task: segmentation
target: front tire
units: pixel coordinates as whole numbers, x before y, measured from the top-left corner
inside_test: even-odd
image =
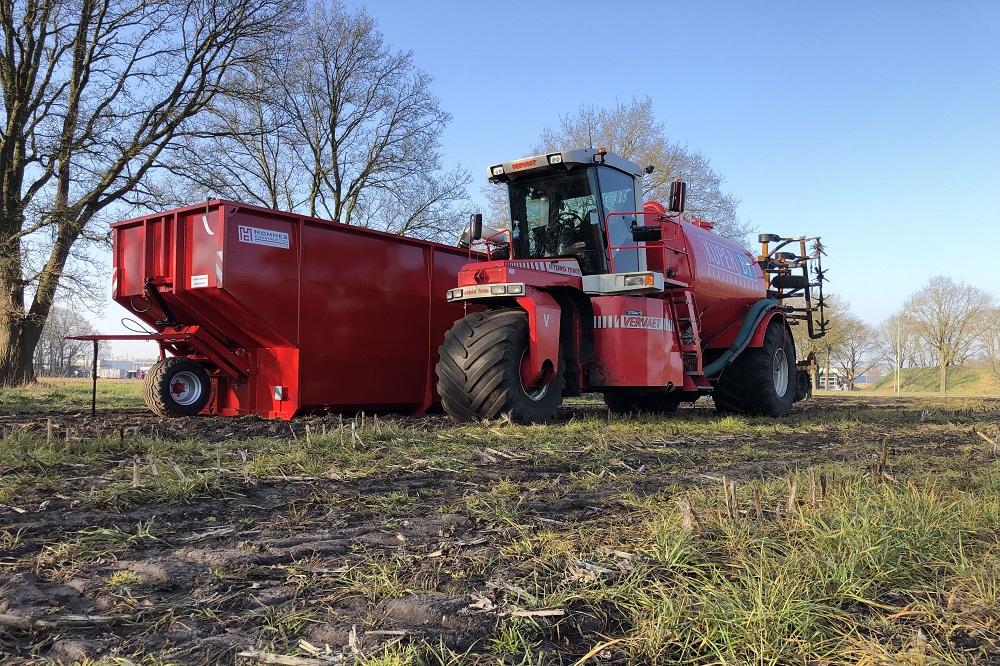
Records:
[[[501,309],[471,314],[460,320],[446,334],[439,351],[440,359],[436,367],[438,379],[437,390],[442,399],[442,407],[455,421],[462,422],[493,418],[508,412],[513,422],[524,424],[545,423],[552,420],[561,402],[565,379],[559,366],[545,384],[525,387],[522,378],[522,365],[527,362],[529,345],[527,312],[515,309]]]
[[[747,349],[723,370],[713,396],[718,412],[771,416],[784,416],[790,413],[796,389],[795,354],[794,342],[780,319],[772,319],[765,333],[763,344],[760,348]]]
[[[148,408],[160,417],[173,417],[192,416],[201,412],[208,402],[211,392],[211,381],[206,371],[202,365],[186,357],[171,357],[159,361],[151,367],[144,380],[144,400]]]

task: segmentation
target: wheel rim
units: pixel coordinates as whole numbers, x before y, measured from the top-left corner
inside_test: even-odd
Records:
[[[533,401],[539,401],[545,396],[549,388],[548,381],[539,387],[529,387],[525,385],[524,377],[529,374],[529,362],[528,349],[526,348],[522,353],[519,368],[519,380],[522,391]]]
[[[783,397],[788,389],[788,361],[784,348],[779,348],[775,353],[772,366],[773,384],[775,392],[778,397]]]
[[[169,383],[169,393],[171,398],[176,404],[186,406],[196,403],[201,396],[202,392],[202,385],[198,378],[194,373],[187,371],[182,371],[173,376]]]

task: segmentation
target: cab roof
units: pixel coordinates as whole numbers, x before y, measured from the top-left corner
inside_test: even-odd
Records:
[[[569,170],[577,167],[595,164],[604,164],[634,176],[640,176],[643,170],[635,163],[603,149],[604,148],[590,148],[550,152],[493,165],[487,169],[490,182],[510,182],[524,176],[543,170]]]

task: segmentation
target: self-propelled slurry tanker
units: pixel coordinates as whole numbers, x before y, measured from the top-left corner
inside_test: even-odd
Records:
[[[681,403],[709,394],[722,412],[783,416],[809,390],[808,363],[797,361],[791,325],[805,325],[812,339],[825,334],[820,238],[763,236],[760,256],[714,232],[710,223],[684,217],[685,184],[679,181],[672,184],[668,206],[641,201],[643,174],[652,171],[602,149],[587,148],[538,155],[489,167],[489,179],[508,186],[511,228],[485,231],[489,260],[466,264],[458,273],[457,286],[447,292],[448,302],[481,305],[448,330],[439,351],[437,388],[445,410],[457,421],[491,418],[508,413],[516,423],[543,423],[551,420],[564,397],[600,391],[613,411],[673,412]],[[482,239],[484,232],[480,223],[471,225],[465,238]]]

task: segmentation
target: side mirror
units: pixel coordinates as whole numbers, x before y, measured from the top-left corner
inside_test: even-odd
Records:
[[[675,212],[680,213],[684,212],[686,189],[686,184],[679,178],[671,183],[669,199],[669,210]]]
[[[482,214],[478,213],[473,215],[471,234],[473,240],[478,240],[482,239],[483,227],[483,219]]]

